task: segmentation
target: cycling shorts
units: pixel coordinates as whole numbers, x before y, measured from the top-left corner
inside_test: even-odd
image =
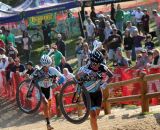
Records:
[[[50,92],[51,94],[50,90],[50,87],[46,88],[41,87],[42,94],[47,100],[50,99],[51,95]]]

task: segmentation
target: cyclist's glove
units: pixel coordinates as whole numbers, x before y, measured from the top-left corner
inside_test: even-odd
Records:
[[[108,83],[106,82],[105,82],[100,86],[102,90],[106,89]]]

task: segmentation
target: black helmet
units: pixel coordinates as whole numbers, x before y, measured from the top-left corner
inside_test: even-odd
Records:
[[[90,55],[90,58],[91,62],[102,63],[103,61],[103,54],[98,50],[93,51]]]

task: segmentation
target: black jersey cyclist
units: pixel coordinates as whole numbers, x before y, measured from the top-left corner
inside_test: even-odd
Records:
[[[76,75],[77,80],[78,79],[87,74],[87,75],[91,75],[91,76],[95,75],[96,77],[97,73],[99,75],[106,75],[105,80],[99,79],[95,81],[94,79],[92,82],[92,80],[85,83],[84,84],[85,87],[89,93],[91,100],[90,117],[90,122],[92,130],[98,130],[97,119],[98,115],[99,115],[102,102],[102,91],[100,90],[105,89],[105,88],[110,81],[112,76],[113,76],[112,72],[108,69],[108,67],[103,64],[103,57],[102,53],[98,50],[94,50],[90,55],[90,62],[86,65],[81,67]]]

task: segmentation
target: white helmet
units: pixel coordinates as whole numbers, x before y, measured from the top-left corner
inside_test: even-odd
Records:
[[[51,57],[50,57],[47,55],[43,55],[40,60],[41,65],[44,66],[50,66],[52,64],[52,60]]]

